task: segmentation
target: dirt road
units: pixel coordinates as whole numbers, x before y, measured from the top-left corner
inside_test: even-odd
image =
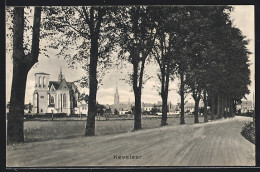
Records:
[[[191,125],[171,126],[144,130],[135,132],[113,135],[90,137],[81,137],[70,139],[63,139],[40,142],[34,142],[10,146],[7,147],[7,167],[43,167],[50,166],[54,167],[61,166],[248,166],[255,165],[255,146],[241,136],[240,131],[245,122],[251,120],[251,118],[243,117],[236,117],[231,119],[226,119],[205,123]]]

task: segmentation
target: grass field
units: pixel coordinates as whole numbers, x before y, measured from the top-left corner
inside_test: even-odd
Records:
[[[63,138],[68,138],[80,136],[84,136],[86,121],[84,120],[65,121],[63,120],[56,120],[52,121],[24,121],[24,128],[25,142],[40,141]],[[96,121],[96,125],[95,134],[97,135],[101,135],[116,134],[130,132],[133,130],[134,120],[109,120],[107,121]],[[161,119],[159,118],[146,118],[142,120],[142,128],[145,129],[160,127],[160,123]],[[168,125],[179,125],[180,118],[167,118]],[[186,124],[184,125],[189,125],[193,124],[194,118],[192,117],[186,117],[185,120]],[[203,116],[198,119],[202,122],[203,120]]]

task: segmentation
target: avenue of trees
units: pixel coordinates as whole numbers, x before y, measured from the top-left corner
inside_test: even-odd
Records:
[[[87,75],[81,85],[89,87],[88,106],[88,113],[85,136],[95,136],[95,117],[97,113],[97,104],[96,97],[100,80],[104,74],[104,71],[109,69],[113,60],[112,56],[116,51],[119,59],[129,62],[132,66],[132,74],[129,82],[133,89],[135,98],[134,115],[134,130],[142,129],[141,116],[141,102],[142,90],[145,82],[144,77],[145,61],[153,59],[159,67],[158,76],[161,87],[159,93],[162,99],[162,111],[161,126],[167,125],[167,105],[170,80],[179,79],[179,92],[181,99],[180,105],[181,109],[180,124],[185,124],[184,113],[185,98],[187,94],[191,94],[195,102],[194,123],[198,123],[199,103],[203,99],[204,107],[204,122],[208,122],[209,114],[211,120],[224,117],[234,117],[236,103],[241,101],[244,96],[249,93],[248,86],[250,82],[250,73],[248,61],[249,52],[247,48],[248,41],[238,28],[234,27],[230,18],[232,7],[228,6],[142,6],[101,7],[89,6],[87,7],[35,7],[32,31],[32,42],[30,52],[25,54],[23,33],[24,27],[24,7],[14,7],[12,11],[13,33],[13,78],[7,129],[8,143],[23,142],[23,112],[25,89],[28,72],[37,61],[39,53],[39,41],[42,35],[48,38],[50,47],[60,50],[58,55],[67,59],[69,64],[73,66],[75,63],[79,62]],[[41,11],[43,16],[41,26]],[[209,105],[210,111],[206,110]]]

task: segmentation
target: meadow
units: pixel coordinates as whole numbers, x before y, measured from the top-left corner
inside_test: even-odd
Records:
[[[49,120],[40,120],[24,121],[24,130],[25,142],[43,141],[55,139],[77,137],[84,136],[86,120],[60,120],[54,119],[53,121]],[[98,136],[102,135],[115,134],[130,132],[134,129],[133,128],[134,122],[132,118],[127,120],[99,120],[101,121],[96,120],[96,127],[95,134]],[[160,127],[160,123],[161,119],[159,118],[142,118],[142,128],[147,129]],[[172,125],[176,126],[179,125],[180,119],[172,117],[167,119],[168,125]],[[194,117],[188,115],[185,119],[186,125],[191,125],[194,121]],[[199,117],[200,122],[203,122],[203,117]]]

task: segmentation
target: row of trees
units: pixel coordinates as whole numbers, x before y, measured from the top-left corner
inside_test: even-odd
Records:
[[[49,47],[60,50],[58,55],[66,58],[71,66],[79,62],[89,75],[83,79],[81,85],[89,87],[88,108],[88,114],[85,135],[90,136],[95,135],[95,116],[97,112],[96,97],[99,83],[107,68],[111,67],[112,55],[117,53],[119,59],[128,61],[132,66],[132,73],[129,79],[133,89],[135,98],[134,115],[134,130],[141,129],[141,98],[144,81],[144,71],[147,60],[153,59],[159,66],[158,76],[161,86],[159,93],[162,99],[162,114],[161,125],[167,125],[167,106],[169,87],[169,83],[177,77],[180,81],[179,92],[181,99],[181,112],[180,123],[184,125],[184,104],[186,94],[191,93],[195,103],[195,123],[198,123],[198,113],[199,101],[203,98],[205,110],[209,105],[212,111],[211,116],[213,120],[215,113],[221,118],[225,110],[232,113],[234,109],[235,102],[239,101],[249,91],[247,87],[250,83],[249,76],[248,51],[246,47],[248,42],[238,29],[234,27],[229,17],[232,8],[228,6],[124,6],[117,7],[99,6],[77,7],[44,7],[41,31],[43,39],[49,40]],[[10,114],[8,120],[8,142],[23,142],[23,114],[24,96],[27,73],[37,60],[39,52],[39,43],[41,8],[35,6],[35,11],[31,53],[24,54],[23,38],[24,22],[22,7],[15,7],[13,11],[13,60],[14,68],[11,99],[10,104]],[[205,114],[205,122],[207,122],[207,114]],[[25,64],[29,67],[24,68]]]

